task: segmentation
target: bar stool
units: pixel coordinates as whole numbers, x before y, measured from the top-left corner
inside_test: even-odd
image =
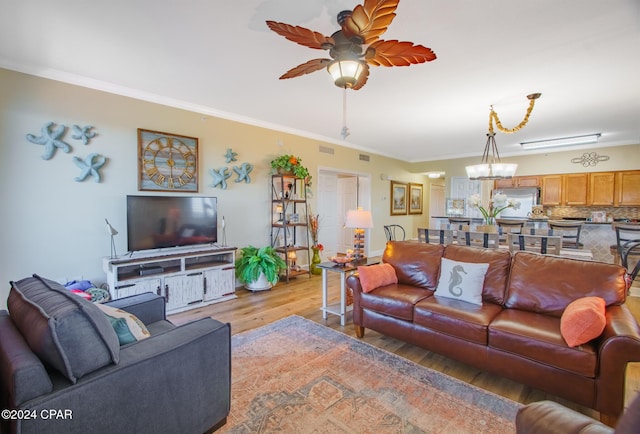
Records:
[[[518,219],[509,219],[497,218],[496,223],[499,228],[501,234],[505,235],[508,233],[513,233],[518,234],[522,233],[522,229],[527,221]]]
[[[619,223],[614,226],[616,233],[616,263],[621,264],[626,268],[629,269],[628,265],[631,258],[632,262],[636,257],[640,259],[640,246],[634,243],[640,242],[640,224],[621,224]]]
[[[525,220],[515,219],[509,219],[497,218],[496,223],[498,227],[498,232],[500,235],[500,240],[502,243],[506,242],[507,236],[509,234],[522,234],[524,225],[526,222]]]
[[[451,217],[448,218],[449,222],[449,229],[460,230],[468,230],[471,224],[471,218]]]
[[[581,230],[584,223],[583,221],[559,220],[547,222],[549,226],[554,232],[561,231],[557,233],[562,234],[563,242],[563,248],[569,248],[578,249],[583,247],[583,245],[580,241]]]
[[[400,225],[395,224],[391,225],[385,225],[384,228],[387,241],[404,241],[406,236],[404,228]]]

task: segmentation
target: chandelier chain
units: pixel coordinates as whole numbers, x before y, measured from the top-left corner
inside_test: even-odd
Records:
[[[509,129],[503,127],[496,112],[493,109],[492,105],[489,118],[489,131],[493,134],[493,125],[494,121],[498,130],[504,133],[509,134],[519,131],[522,128],[527,124],[531,113],[534,107],[536,98],[530,98],[529,106],[523,119],[518,125],[513,128]]]

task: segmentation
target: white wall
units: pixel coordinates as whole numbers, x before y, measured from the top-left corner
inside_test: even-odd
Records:
[[[118,253],[126,252],[126,194],[139,194],[137,187],[137,128],[199,137],[199,194],[218,197],[219,216],[225,216],[227,225],[227,243],[240,248],[250,244],[261,246],[269,243],[270,204],[269,161],[283,152],[299,155],[312,174],[318,174],[318,167],[332,167],[359,173],[370,173],[372,180],[372,208],[375,227],[371,232],[371,250],[382,251],[385,241],[382,226],[391,222],[403,224],[412,232],[420,216],[389,217],[389,181],[379,175],[384,171],[396,179],[408,182],[423,182],[424,176],[409,173],[407,163],[374,155],[366,162],[359,159],[359,151],[284,133],[75,86],[0,69],[0,176],[3,210],[0,227],[0,240],[3,250],[0,269],[0,308],[5,308],[10,280],[18,280],[34,273],[60,280],[82,277],[99,284],[105,281],[101,259],[110,254],[110,239],[106,231],[104,219],[108,219],[119,232],[115,240]],[[48,121],[66,125],[94,126],[98,135],[86,146],[70,139],[71,131],[65,135],[74,150],[68,154],[58,151],[51,160],[42,160],[43,147],[26,141],[25,134],[39,135],[41,127]],[[254,165],[251,184],[234,183],[235,176],[229,177],[227,190],[212,187],[208,169],[242,164],[248,162]],[[74,180],[80,171],[73,163],[72,156],[84,158],[94,151],[109,158],[102,170],[103,181],[97,184],[91,177],[81,183]],[[238,162],[227,164],[224,155],[228,147],[238,154]],[[335,148],[335,154],[319,153],[319,145]]]

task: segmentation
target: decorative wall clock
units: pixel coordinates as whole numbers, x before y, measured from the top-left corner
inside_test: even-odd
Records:
[[[198,192],[198,174],[197,170],[198,158],[198,138],[190,137],[147,130],[138,129],[138,159],[139,183],[138,188],[142,191],[161,191]]]

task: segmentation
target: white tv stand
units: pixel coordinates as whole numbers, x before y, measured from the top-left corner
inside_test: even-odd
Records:
[[[209,247],[197,246],[192,248],[164,249],[159,251],[137,252],[130,256],[121,256],[117,258],[103,258],[103,265],[111,297],[115,299],[146,292],[153,292],[165,298],[167,313],[174,313],[235,298],[235,247]]]

